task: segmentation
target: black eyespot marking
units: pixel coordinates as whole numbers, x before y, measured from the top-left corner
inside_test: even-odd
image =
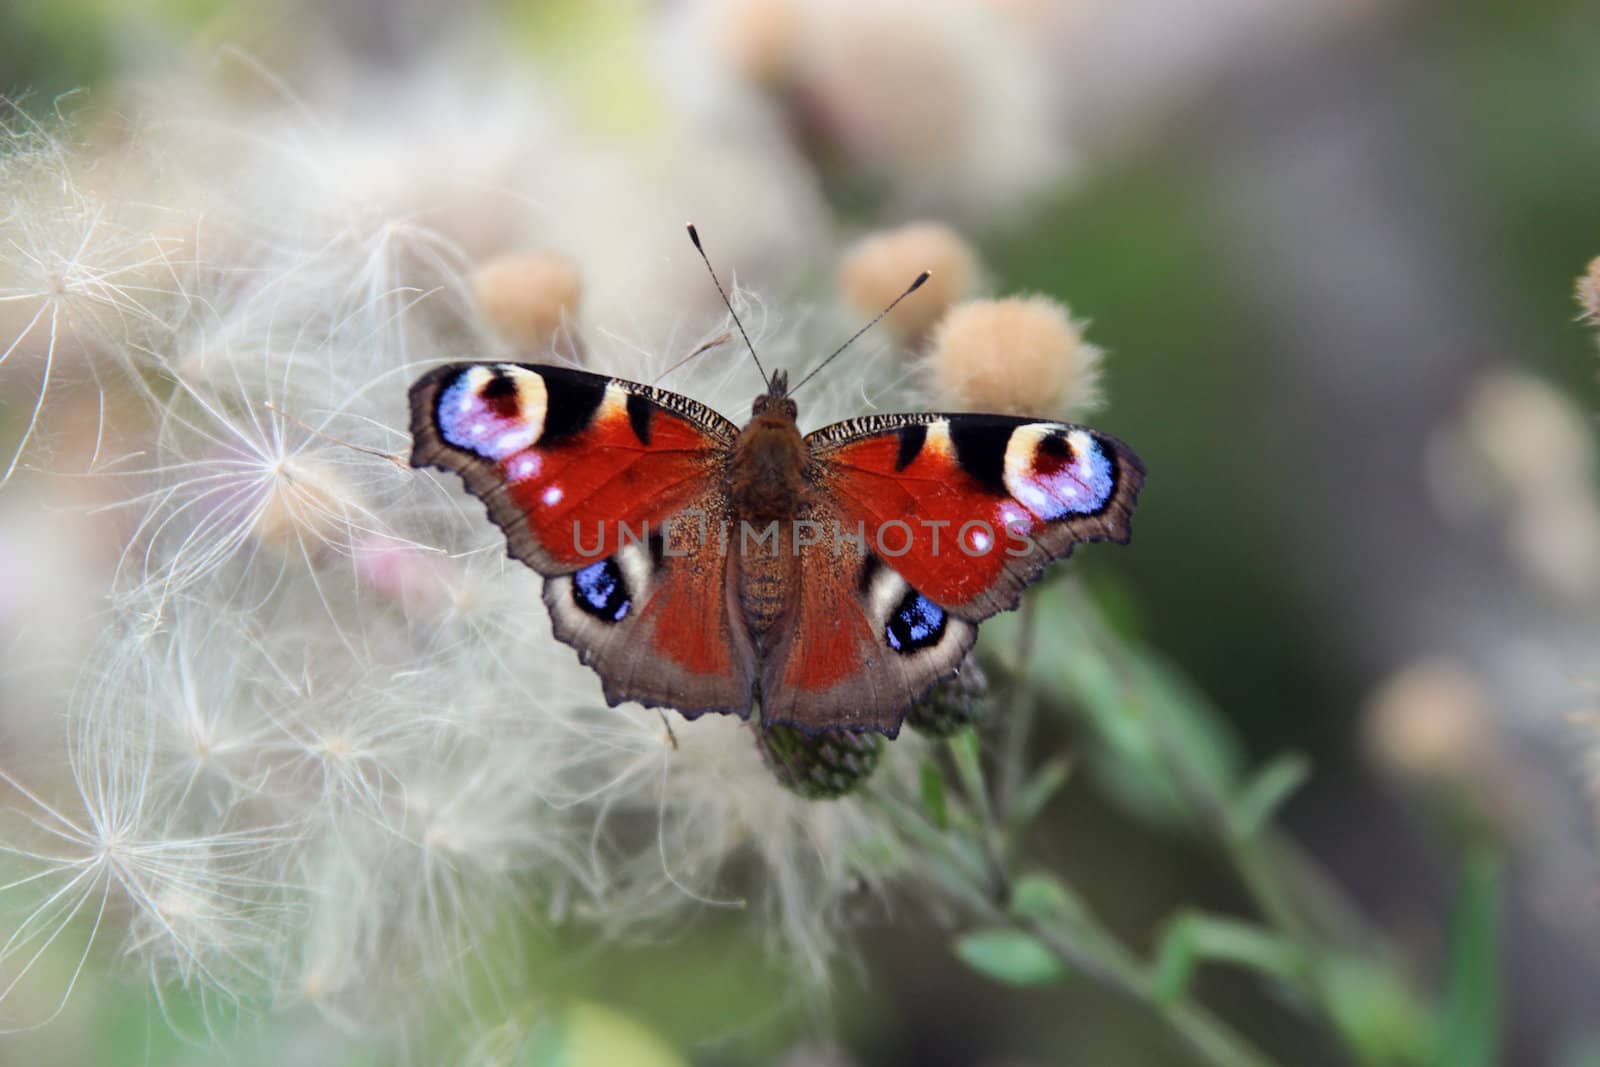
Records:
[[[1074,458],[1074,452],[1071,445],[1066,438],[1064,432],[1058,431],[1043,437],[1038,443],[1035,453],[1035,460],[1042,456],[1054,461],[1052,469],[1072,464]]]
[[[891,649],[905,655],[909,655],[921,649],[938,644],[946,629],[947,616],[943,609],[914,590],[909,590],[891,614],[884,634]]]
[[[498,417],[510,419],[518,416],[520,406],[516,383],[510,376],[497,369],[492,375],[480,388],[479,394],[490,410]]]
[[[991,421],[978,417],[952,417],[949,426],[949,434],[955,447],[957,460],[961,467],[982,486],[998,493],[1006,493],[1004,478],[1005,453],[1016,423],[1009,421]]]
[[[604,397],[606,380],[594,377],[561,374],[557,369],[546,368],[541,371],[547,394],[545,419],[540,444],[549,445],[580,432],[590,424]]]
[[[626,410],[630,424],[637,438],[642,444],[649,445],[651,437],[651,423],[654,406],[640,394],[629,393],[626,402]]]
[[[631,601],[624,578],[614,558],[609,558],[576,572],[573,576],[573,601],[581,609],[604,622],[619,622],[626,616],[631,606]]]
[[[903,471],[918,455],[925,444],[927,429],[926,424],[911,424],[900,428],[898,432],[899,446],[895,467],[896,472]]]

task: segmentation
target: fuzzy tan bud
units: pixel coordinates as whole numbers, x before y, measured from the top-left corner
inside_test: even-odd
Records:
[[[1086,342],[1064,306],[1044,296],[972,301],[955,306],[934,330],[928,360],[933,387],[943,403],[960,409],[1035,416],[1069,416],[1093,408],[1098,402],[1100,350]]]
[[[727,6],[717,29],[717,44],[732,69],[741,76],[758,85],[775,86],[785,81],[792,70],[800,31],[799,15],[792,0],[732,0]]]
[[[897,298],[922,270],[931,271],[931,276],[918,290],[887,315],[883,322],[901,342],[915,346],[955,303],[972,295],[977,283],[977,257],[965,240],[949,226],[926,221],[872,234],[859,241],[847,254],[839,270],[839,287],[852,308],[865,317],[875,315]]]
[[[1464,667],[1451,661],[1429,660],[1411,664],[1387,679],[1370,700],[1366,724],[1366,741],[1369,752],[1380,765],[1400,777],[1429,783],[1467,779],[1481,768],[1490,743],[1486,729],[1486,699],[1478,683]]]
[[[576,321],[581,295],[581,281],[575,264],[566,258],[549,252],[520,252],[499,257],[481,266],[474,276],[474,288],[480,309],[497,334],[521,352],[541,353],[550,348],[565,331],[571,331]]]
[[[1521,764],[1494,723],[1490,696],[1467,665],[1451,659],[1424,659],[1404,667],[1383,683],[1369,701],[1365,723],[1366,748],[1375,762],[1400,781],[1444,803],[1444,811],[1464,825],[1505,830],[1524,816],[1527,800]]]
[[[1472,394],[1463,418],[1467,439],[1498,481],[1520,495],[1571,492],[1575,487],[1588,485],[1597,459],[1587,414],[1564,394],[1538,377],[1518,371],[1497,371],[1486,376]],[[1527,462],[1530,456],[1538,456],[1538,463]]]

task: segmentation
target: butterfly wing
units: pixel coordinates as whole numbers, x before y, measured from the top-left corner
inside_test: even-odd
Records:
[[[832,425],[807,436],[811,480],[847,524],[863,526],[870,546],[920,593],[952,613],[974,621],[1016,607],[1022,590],[1053,561],[1068,556],[1078,543],[1105,540],[1127,543],[1132,511],[1146,471],[1134,452],[1116,438],[1082,426],[996,415],[875,415]]]
[[[957,670],[976,639],[977,625],[946,611],[914,589],[906,579],[869,548],[849,537],[833,538],[834,519],[820,502],[812,517],[823,532],[820,540],[799,550],[799,581],[792,601],[793,615],[778,644],[762,662],[760,687],[762,724],[786,723],[810,732],[826,729],[876,730],[895,737],[908,708],[934,685]]]
[[[457,472],[507,537],[509,554],[545,576],[544,596],[556,634],[600,674],[609,703],[631,701],[678,708],[691,716],[709,710],[748,713],[754,681],[754,653],[727,591],[726,561],[682,528],[681,516],[697,511],[712,521],[726,513],[725,473],[736,428],[720,415],[676,393],[560,367],[505,363],[459,363],[431,370],[411,387],[412,465]],[[697,547],[674,552],[675,543],[687,538]]]
[[[810,517],[821,529],[816,542],[801,549],[799,590],[787,636],[761,666],[762,721],[790,723],[811,731],[843,726],[895,734],[909,706],[960,667],[983,618],[1016,606],[1023,588],[1081,541],[1128,541],[1130,516],[1145,472],[1134,453],[1114,438],[1083,427],[1001,415],[879,415],[837,424],[808,435],[808,480],[814,488]]]

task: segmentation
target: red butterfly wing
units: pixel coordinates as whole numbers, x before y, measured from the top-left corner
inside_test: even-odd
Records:
[[[1048,563],[1068,555],[1077,543],[1100,540],[1128,541],[1131,512],[1146,472],[1135,454],[1117,439],[1081,426],[1002,416],[917,414],[874,416],[835,424],[807,436],[811,478],[847,525],[861,528],[870,547],[920,593],[955,614],[975,621],[1015,607],[1024,586],[1038,577]]]
[[[1116,439],[1079,426],[987,415],[899,415],[870,417],[830,426],[806,437],[812,493],[807,514],[817,533],[802,549],[786,632],[761,665],[762,721],[786,722],[811,731],[844,727],[896,733],[908,708],[933,685],[955,673],[976,639],[977,621],[1016,605],[1023,587],[1083,540],[1128,540],[1129,518],[1145,472],[1137,457]]]
[[[670,546],[690,536],[675,519],[696,508],[712,522],[727,514],[725,476],[736,428],[721,416],[678,394],[560,367],[501,363],[465,363],[441,367],[420,378],[411,388],[412,464],[457,472],[507,537],[509,554],[547,577],[544,594],[557,637],[573,646],[601,677],[612,705],[627,700],[678,708],[691,715],[707,710],[748,713],[754,681],[754,653],[729,600],[725,559],[707,551],[672,552]]]
[[[895,737],[908,708],[939,681],[953,675],[976,640],[977,625],[943,610],[912,587],[902,575],[850,539],[825,537],[799,551],[799,579],[791,601],[793,613],[778,643],[760,666],[761,717],[764,724],[787,723],[811,732],[826,729],[876,730]],[[820,504],[813,518],[830,530],[833,523]]]
[[[614,552],[623,538],[621,529],[656,528],[703,497],[728,460],[736,428],[720,415],[678,394],[561,367],[500,363],[468,363],[443,366],[420,378],[411,388],[413,467],[432,466],[461,473],[469,491],[485,502],[491,519],[506,533],[513,556],[543,574],[572,572]]]

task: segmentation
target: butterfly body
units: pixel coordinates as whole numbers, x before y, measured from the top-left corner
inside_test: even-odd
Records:
[[[742,429],[681,394],[559,367],[501,363],[466,363],[437,368],[411,387],[413,464],[457,471],[507,536],[509,553],[545,576],[544,598],[557,635],[600,675],[608,701],[675,707],[690,718],[711,710],[792,724],[808,731],[845,728],[896,733],[909,705],[957,670],[975,640],[979,620],[1015,606],[1023,587],[1082,540],[1127,540],[1129,515],[1145,472],[1133,453],[1113,438],[1082,427],[1004,416],[911,414],[867,416],[802,435],[783,372],[774,375]]]
[[[752,406],[752,418],[739,433],[733,452],[731,496],[740,517],[752,521],[789,521],[797,518],[806,501],[808,487],[805,479],[808,451],[797,424],[797,409],[793,401],[776,391],[759,396]]]

